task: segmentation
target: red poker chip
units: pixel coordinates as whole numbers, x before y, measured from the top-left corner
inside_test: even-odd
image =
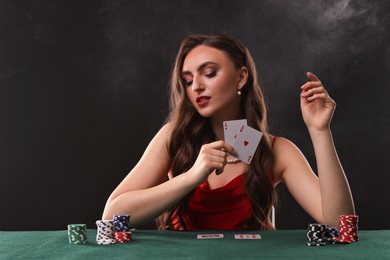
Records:
[[[114,236],[117,242],[122,243],[133,241],[132,238],[132,232],[127,231],[124,231],[120,232],[116,232],[115,231]]]
[[[341,215],[339,221],[340,237],[333,239],[339,243],[350,243],[355,242],[359,240],[358,229],[357,225],[358,221],[358,216],[356,215]]]
[[[124,240],[116,239],[116,242],[119,243],[125,243],[130,241]]]

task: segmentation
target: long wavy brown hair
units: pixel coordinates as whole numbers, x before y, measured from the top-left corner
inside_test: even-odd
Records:
[[[208,119],[200,116],[189,100],[185,92],[185,84],[182,74],[183,63],[188,53],[194,48],[201,45],[212,47],[225,52],[231,59],[237,68],[247,67],[249,76],[246,84],[241,91],[241,117],[247,119],[248,125],[262,132],[263,136],[250,165],[244,175],[244,185],[246,193],[250,199],[253,213],[251,217],[241,224],[244,229],[273,229],[270,219],[272,205],[276,204],[276,193],[270,175],[274,161],[271,144],[272,138],[267,131],[267,122],[266,107],[262,91],[258,82],[258,77],[253,59],[247,48],[239,41],[229,36],[221,34],[213,34],[211,35],[189,35],[181,43],[172,73],[170,93],[170,112],[167,122],[171,122],[173,129],[170,141],[167,148],[172,160],[171,172],[174,177],[190,169],[196,160],[202,145],[215,141],[215,135],[211,128]],[[159,229],[176,229],[179,225],[183,230],[187,229],[183,216],[183,207],[191,194],[189,194],[173,207],[158,218],[157,223]],[[176,219],[179,223],[172,223]]]

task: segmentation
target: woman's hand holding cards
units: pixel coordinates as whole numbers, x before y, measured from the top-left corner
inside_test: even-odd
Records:
[[[226,162],[227,153],[235,155],[236,153],[235,149],[230,145],[224,141],[220,140],[221,141],[216,141],[202,146],[196,161],[191,169],[190,168],[191,173],[195,177],[195,181],[198,185],[204,183],[207,179],[210,174],[215,170],[217,174],[222,173],[225,166]]]
[[[240,119],[238,120],[232,120],[223,122],[224,135],[225,141],[233,146],[237,154],[235,155],[237,158],[245,163],[250,164],[253,158],[255,152],[258,146],[263,135],[263,133],[247,125],[247,119]]]

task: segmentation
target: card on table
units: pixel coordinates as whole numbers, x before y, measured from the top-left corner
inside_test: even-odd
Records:
[[[233,144],[234,139],[237,134],[239,130],[242,125],[247,125],[247,120],[245,119],[241,119],[239,120],[235,120],[225,121],[223,122],[224,132],[224,140],[231,145]]]
[[[235,234],[235,239],[261,239],[261,238],[260,234]]]
[[[237,158],[244,162],[248,164],[250,164],[251,161],[258,145],[263,135],[261,132],[253,128],[246,125],[241,125],[238,132],[236,137],[233,141],[232,145],[235,149],[237,153]]]
[[[197,237],[197,239],[217,239],[224,238],[224,235],[222,234],[198,234]]]

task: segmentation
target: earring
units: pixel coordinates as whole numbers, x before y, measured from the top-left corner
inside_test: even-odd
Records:
[[[239,89],[237,92],[238,97],[239,96],[241,95],[241,91]]]

